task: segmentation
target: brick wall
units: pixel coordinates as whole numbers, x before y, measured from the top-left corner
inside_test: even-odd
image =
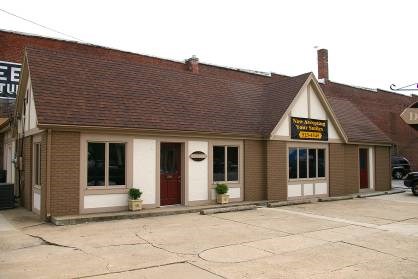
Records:
[[[376,164],[375,169],[375,190],[378,191],[383,191],[390,190],[391,188],[391,176],[390,155],[390,151],[389,147],[386,147],[376,146],[375,151],[375,160]]]
[[[267,158],[266,141],[260,140],[244,140],[244,179],[245,183],[244,188],[244,200],[249,201],[254,201],[263,200],[267,199]]]
[[[42,219],[46,219],[47,215],[46,208],[47,186],[47,144],[48,136],[47,132],[43,132],[41,136],[41,206],[40,215]]]
[[[51,215],[54,216],[79,214],[80,190],[80,133],[76,132],[66,132],[52,131],[51,148],[51,174],[50,197]]]
[[[271,141],[273,140],[267,142],[267,198],[270,200],[276,200],[283,201],[287,200],[287,172],[286,174],[287,167],[286,163],[287,161],[286,157],[287,155],[286,146],[286,142],[280,141]]]
[[[109,59],[130,62],[137,62],[176,70],[189,71],[186,64],[169,60],[111,49],[103,47],[84,44],[30,35],[27,35],[4,31],[0,31],[0,60],[21,63],[23,59],[24,48],[29,46],[54,49],[68,51],[74,51],[97,57],[101,59]],[[251,82],[262,83],[277,78],[282,78],[283,76],[275,74],[270,77],[248,73],[210,65],[199,64],[199,74],[239,80]],[[190,58],[185,56],[185,59]]]
[[[418,97],[413,97],[381,90],[373,91],[360,88],[332,82],[328,82],[321,85],[326,95],[330,97],[342,98],[350,101],[390,138],[397,147],[395,150],[397,155],[404,156],[410,160],[413,169],[418,170],[418,131],[414,129],[400,118],[402,111],[414,102],[418,101]]]

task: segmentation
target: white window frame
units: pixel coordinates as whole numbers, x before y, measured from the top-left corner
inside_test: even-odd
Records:
[[[213,175],[214,170],[213,167],[214,158],[213,157],[212,164],[212,173],[213,184],[220,183],[240,183],[241,166],[240,161],[240,155],[241,157],[240,150],[240,146],[238,145],[232,145],[224,144],[226,145],[220,144],[213,144],[212,147],[212,155],[213,153],[213,149],[216,147],[223,147],[224,149],[224,160],[225,158],[224,167],[224,171],[225,177],[224,175],[225,180],[223,181],[217,181],[213,179],[214,176]],[[237,177],[238,175],[238,180],[234,180],[228,181],[228,175],[227,166],[228,158],[227,151],[228,147],[236,147],[238,150],[238,172]]]
[[[327,149],[324,147],[316,147],[294,146],[289,146],[287,149],[287,176],[289,181],[311,180],[319,180],[326,179],[327,177]],[[307,151],[307,156],[306,171],[307,177],[305,178],[300,178],[299,175],[299,150],[301,149],[306,149]],[[289,153],[290,149],[295,149],[297,150],[296,157],[297,177],[295,178],[290,178],[289,170],[289,166],[290,162]],[[315,177],[309,177],[309,150],[310,150],[312,149],[316,150],[316,164]],[[320,149],[324,150],[324,176],[318,176],[318,150]]]
[[[86,186],[86,189],[93,189],[91,190],[98,189],[108,189],[129,188],[127,187],[127,183],[128,175],[127,170],[128,164],[127,166],[128,161],[127,152],[128,146],[128,142],[124,141],[114,141],[88,140],[86,146],[86,158],[85,156],[86,164],[86,178],[85,182]],[[89,186],[88,183],[88,147],[90,143],[101,143],[105,144],[105,182],[103,186]],[[124,144],[125,146],[125,184],[123,185],[109,185],[109,143]]]

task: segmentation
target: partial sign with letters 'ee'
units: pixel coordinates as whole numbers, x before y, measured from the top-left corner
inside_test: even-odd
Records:
[[[21,70],[21,64],[14,63],[10,62],[0,61],[0,98],[16,98],[16,96],[18,89],[19,82]]]
[[[319,120],[315,119],[303,118],[291,117],[290,122],[291,120],[291,138],[301,140],[309,140],[328,141],[328,124],[327,120]]]

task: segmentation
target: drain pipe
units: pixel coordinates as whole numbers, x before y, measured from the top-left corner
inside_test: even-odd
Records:
[[[50,220],[51,215],[50,210],[50,196],[51,190],[50,192],[51,176],[51,149],[52,137],[52,133],[51,129],[48,129],[47,134],[47,150],[46,173],[46,200],[46,218]]]

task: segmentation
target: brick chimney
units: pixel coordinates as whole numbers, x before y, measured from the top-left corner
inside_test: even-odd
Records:
[[[326,81],[330,80],[329,79],[328,60],[328,53],[327,49],[319,49],[317,52],[318,74],[318,78],[319,80],[323,79]]]
[[[188,70],[195,74],[198,74],[199,72],[199,60],[194,54],[192,57],[186,60],[186,64],[188,68]]]

